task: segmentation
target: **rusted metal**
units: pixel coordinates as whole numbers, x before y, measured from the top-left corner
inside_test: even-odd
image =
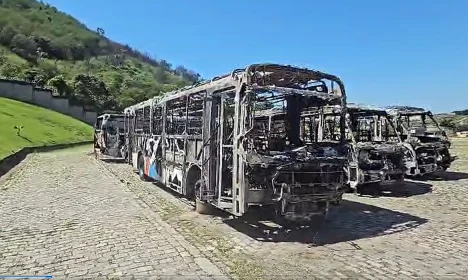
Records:
[[[124,131],[124,114],[104,114],[99,116],[98,115],[94,128],[94,151],[97,158],[99,154],[102,155],[109,156],[115,158],[126,158],[126,152],[124,142],[125,142]]]
[[[357,190],[360,186],[373,183],[388,183],[403,180],[405,169],[403,162],[403,156],[405,149],[402,142],[385,110],[369,106],[347,104],[346,127],[346,137],[347,143],[345,147],[347,158],[346,174],[351,188]],[[339,127],[342,110],[340,106],[324,106],[322,107],[311,107],[304,109],[301,115],[301,132],[302,138],[310,143],[315,141],[324,142],[338,140],[340,136],[337,127]],[[278,120],[284,119],[284,113],[275,109],[262,111],[258,119],[267,117]]]
[[[349,161],[348,170],[350,185],[357,188],[363,185],[370,184],[375,184],[390,183],[403,180],[404,174],[406,169],[403,162],[405,149],[397,132],[392,121],[384,109],[366,105],[348,104],[347,125],[347,138],[349,141]],[[325,118],[329,117],[336,116],[336,107],[335,110],[329,110],[324,112]]]
[[[407,168],[406,175],[411,177],[429,174],[438,171],[448,169],[455,158],[451,156],[449,150],[451,143],[446,134],[441,128],[431,112],[423,108],[404,106],[390,106],[385,109],[392,118],[397,128],[398,133],[406,145],[407,151],[405,159],[405,164]]]
[[[271,64],[254,64],[208,81],[148,100],[125,109],[126,145],[131,154],[129,160],[143,179],[151,178],[163,183],[168,187],[198,201],[197,205],[210,204],[239,216],[247,212],[253,205],[272,206],[281,218],[307,220],[316,215],[326,215],[330,203],[340,200],[347,186],[345,167],[347,159],[344,153],[345,139],[345,123],[343,118],[339,125],[337,141],[310,142],[306,146],[300,136],[301,114],[304,108],[334,105],[341,107],[340,115],[346,115],[346,97],[344,85],[338,77],[323,72],[290,66]],[[270,122],[266,131],[262,126],[264,120],[258,119],[259,114],[266,108],[281,110],[285,114],[283,127]]]

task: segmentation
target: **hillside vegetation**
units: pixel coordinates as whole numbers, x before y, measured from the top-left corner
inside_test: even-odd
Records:
[[[91,140],[93,131],[92,127],[84,123],[62,114],[36,106],[21,102],[0,97],[0,122],[1,126],[0,141],[0,160],[24,147],[73,143]],[[17,136],[18,130],[14,127],[22,127]]]
[[[454,112],[454,114],[439,114],[435,115],[436,120],[438,121],[441,126],[453,129],[455,131],[467,131],[468,129],[468,115],[458,114]]]
[[[101,28],[93,31],[72,17],[47,4],[33,0],[0,0],[0,74],[1,78],[19,79],[35,83],[39,86],[49,86],[56,90],[58,94],[69,97],[73,101],[79,104],[95,108],[99,111],[110,110],[120,110],[124,107],[162,93],[197,82],[201,78],[198,74],[181,66],[174,67],[165,60],[156,60],[148,54],[142,53],[128,46],[113,41],[105,37],[105,31]]]

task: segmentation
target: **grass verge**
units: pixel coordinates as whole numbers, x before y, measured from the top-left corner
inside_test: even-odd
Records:
[[[25,147],[47,146],[58,144],[66,144],[91,140],[93,131],[92,127],[71,117],[40,107],[9,99],[0,97],[0,160]],[[15,126],[19,126],[23,127],[18,135]]]

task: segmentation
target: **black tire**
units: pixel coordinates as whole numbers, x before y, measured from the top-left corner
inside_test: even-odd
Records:
[[[147,178],[147,177],[144,173],[144,159],[142,155],[140,155],[138,159],[138,172],[139,176],[142,181],[148,181]]]
[[[213,213],[212,205],[209,204],[209,203],[202,201],[201,200],[197,198],[195,202],[195,211],[200,214],[205,215],[209,215]]]
[[[194,194],[195,198],[195,211],[200,214],[205,215],[209,215],[213,213],[213,206],[207,202],[202,200],[201,199],[201,187],[203,182],[200,178],[195,184]]]

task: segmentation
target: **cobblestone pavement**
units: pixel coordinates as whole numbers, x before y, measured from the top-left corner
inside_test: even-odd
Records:
[[[259,213],[237,220],[219,211],[212,216],[205,216],[194,213],[190,202],[177,197],[152,183],[140,181],[128,165],[94,160],[83,151],[71,154],[64,152],[36,155],[5,185],[6,189],[0,192],[3,202],[0,208],[1,244],[0,264],[8,264],[0,273],[52,273],[56,275],[79,275],[119,273],[141,274],[164,269],[169,273],[182,270],[184,274],[212,274],[228,274],[240,279],[464,279],[468,273],[468,193],[468,141],[458,140],[451,151],[461,157],[443,177],[425,181],[407,181],[404,186],[392,186],[378,198],[348,194],[341,205],[332,210],[328,221],[323,224],[300,228],[281,227],[267,220],[269,216]]]
[[[241,279],[281,278],[288,279],[465,279],[468,274],[468,192],[468,140],[456,140],[452,152],[460,157],[448,172],[431,180],[423,181],[408,181],[402,186],[390,186],[378,197],[348,195],[341,205],[332,210],[329,219],[325,224],[301,228],[285,228],[268,221],[266,215],[255,215],[241,219],[234,219],[220,213],[213,216],[204,216],[194,213],[190,204],[159,187],[151,183],[142,183],[127,164],[103,163],[111,172],[126,182],[128,187],[177,231],[220,267]]]
[[[20,170],[0,186],[0,275],[42,275],[51,274],[54,279],[98,278],[117,279],[156,279],[167,276],[163,279],[229,279],[222,276],[222,272],[179,234],[143,203],[116,178],[96,164],[96,160],[88,156],[81,150],[77,149],[44,154],[34,154]]]

